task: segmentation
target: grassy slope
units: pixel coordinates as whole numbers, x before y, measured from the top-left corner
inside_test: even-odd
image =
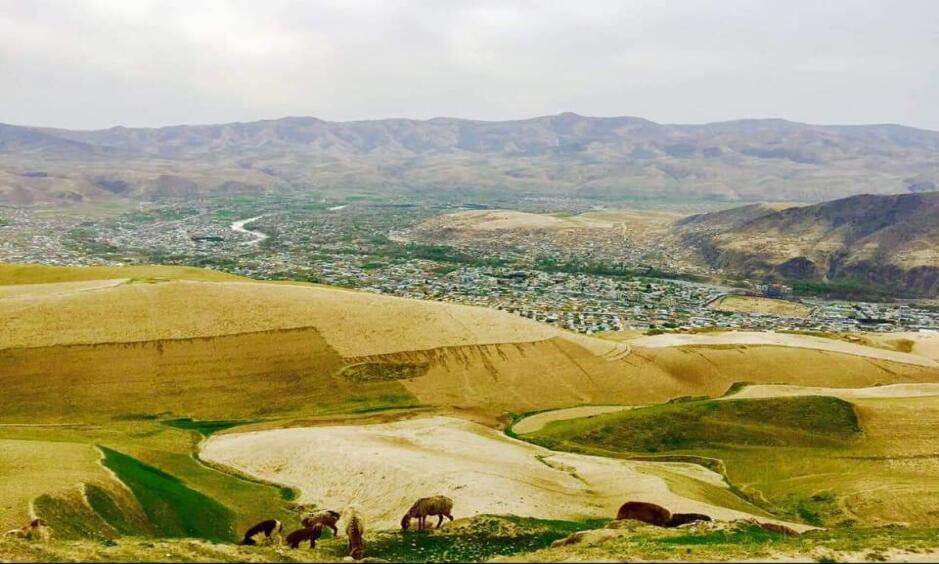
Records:
[[[185,485],[176,477],[127,455],[104,447],[104,465],[115,473],[118,479],[128,486],[146,513],[151,523],[157,527],[156,536],[171,537],[195,537],[213,540],[234,540],[238,537],[233,526],[234,515],[231,511],[213,499]]]
[[[633,522],[612,522],[603,530],[601,522],[570,522],[481,515],[469,520],[459,520],[438,531],[366,533],[366,556],[393,561],[420,562],[447,561],[481,561],[496,558],[500,561],[538,562],[543,561],[765,561],[787,555],[803,561],[882,561],[892,557],[920,558],[923,562],[933,560],[938,552],[935,530],[913,529],[858,529],[844,528],[814,531],[797,537],[787,537],[761,529],[752,523],[740,522],[717,528],[707,526],[673,529],[658,528]],[[127,536],[114,542],[72,541],[55,541],[46,544],[0,539],[0,557],[14,561],[99,561],[120,562],[139,561],[158,562],[203,561],[226,562],[308,562],[339,561],[347,554],[345,539],[320,540],[315,550],[291,550],[281,547],[244,547],[187,539],[150,540]],[[577,531],[598,532],[603,536],[587,542],[551,547],[552,542]]]
[[[438,531],[380,532],[366,532],[366,556],[393,561],[417,562],[452,561],[482,561],[499,556],[507,556],[545,548],[555,541],[577,531],[603,526],[603,521],[559,521],[501,516],[480,515],[470,519],[461,519]],[[30,543],[0,539],[0,558],[16,561],[227,561],[237,562],[246,561],[288,562],[301,561],[341,561],[347,554],[346,539],[325,539],[318,542],[316,550],[309,550],[305,545],[299,550],[291,550],[284,547],[241,547],[230,544],[215,544],[193,540],[173,540],[151,541],[130,537],[104,543],[84,541],[54,541],[48,544]]]
[[[541,442],[572,441],[617,451],[650,453],[692,449],[741,446],[838,446],[846,444],[860,431],[852,405],[842,400],[822,397],[795,397],[758,400],[701,401],[673,403],[601,415],[592,418],[552,422],[536,434]]]
[[[279,489],[236,478],[200,464],[192,455],[201,432],[228,425],[210,420],[268,419],[324,414],[345,414],[418,404],[483,407],[498,415],[507,407],[545,408],[614,396],[619,400],[658,401],[695,392],[720,394],[731,383],[754,373],[770,381],[866,385],[878,382],[937,379],[935,374],[918,368],[835,355],[751,348],[742,356],[740,348],[639,351],[621,363],[608,363],[573,341],[534,346],[519,344],[421,352],[417,360],[429,363],[428,374],[404,386],[398,381],[361,385],[334,378],[345,361],[317,330],[274,331],[225,336],[37,348],[0,350],[1,380],[6,392],[0,399],[0,422],[68,421],[95,424],[86,428],[0,427],[0,439],[40,441],[54,452],[66,445],[85,453],[82,463],[59,469],[50,464],[36,470],[36,483],[61,485],[65,490],[83,483],[99,484],[106,492],[115,493],[94,454],[94,444],[112,448],[177,479],[187,488],[216,500],[235,515],[234,529],[240,530],[262,518],[275,517],[293,523]],[[342,319],[349,327],[333,337],[366,344],[384,334],[369,326],[368,307],[360,307],[361,313]],[[270,302],[252,303],[252,295],[234,291],[227,302],[207,303],[206,308],[230,307],[242,318],[246,305],[262,319],[279,319],[280,309],[269,309]],[[133,532],[154,524],[134,522],[133,501],[113,510],[100,495],[94,508],[118,528]],[[0,461],[0,493],[17,489],[23,467],[4,467]],[[190,292],[181,292],[168,311],[181,315],[216,292],[195,299]],[[44,491],[41,486],[28,496],[20,496],[15,513],[4,512],[0,521],[18,526],[25,501]],[[185,431],[162,423],[189,417],[203,420]],[[297,308],[298,286],[279,298],[284,308]],[[425,315],[439,308],[425,304],[412,326],[434,320]],[[143,278],[184,276],[179,272],[141,272]],[[73,319],[105,319],[93,307]],[[404,358],[376,357],[390,362],[414,361],[407,353]],[[69,504],[55,506],[75,509],[74,499],[62,494]],[[362,295],[344,291],[344,297],[355,302]],[[127,277],[128,270],[115,268],[114,276]],[[145,308],[140,314],[153,319],[153,310]],[[401,315],[387,314],[394,323],[400,324]],[[50,281],[48,271],[34,280]],[[830,382],[833,373],[844,381]],[[31,445],[37,454],[46,447]]]
[[[841,528],[813,531],[792,538],[767,531],[751,523],[741,522],[715,529],[708,526],[672,529],[655,527],[634,523],[616,524],[618,531],[609,531],[613,538],[549,548],[510,557],[504,561],[533,562],[590,561],[667,561],[714,562],[770,561],[829,562],[888,561],[934,561],[939,547],[935,530],[890,528],[872,529]]]
[[[0,525],[9,528],[22,523],[28,501],[46,493],[50,494],[43,508],[37,507],[40,516],[47,517],[63,539],[84,536],[95,538],[113,537],[114,533],[105,522],[89,530],[80,530],[73,525],[77,517],[90,522],[98,518],[93,510],[104,506],[88,508],[85,501],[71,494],[83,483],[101,486],[114,497],[120,514],[132,521],[130,529],[134,533],[160,535],[172,533],[171,519],[142,515],[138,500],[122,498],[119,494],[128,490],[115,487],[113,476],[105,471],[98,446],[125,454],[122,469],[129,466],[132,470],[125,482],[134,491],[133,483],[142,484],[140,476],[148,477],[148,468],[166,479],[174,492],[186,492],[181,501],[185,502],[187,497],[214,500],[232,514],[227,517],[235,531],[239,531],[264,518],[275,517],[292,524],[297,516],[288,509],[284,492],[279,488],[239,478],[204,465],[192,456],[201,434],[171,427],[155,419],[144,419],[116,420],[89,427],[0,427],[0,449],[18,448],[28,454],[8,466],[0,462],[0,493],[5,506],[19,509],[0,513]],[[168,509],[169,514],[179,513],[185,505],[174,498]],[[67,452],[78,452],[81,458],[62,458]],[[23,475],[28,477],[27,485],[35,483],[35,487],[23,488]],[[129,475],[115,469],[115,474],[122,479]],[[106,520],[112,525],[120,524],[117,519]],[[226,538],[231,538],[226,526]]]
[[[933,447],[932,431],[939,422],[939,397],[882,400],[861,400],[853,410],[846,409],[846,402],[832,398],[804,397],[767,400],[680,403],[569,421],[556,422],[529,437],[555,447],[618,456],[689,456],[722,461],[729,480],[755,502],[780,515],[818,525],[846,523],[875,524],[885,521],[899,521],[930,527],[939,525],[939,516],[929,509],[939,502],[939,472]],[[714,403],[732,404],[715,408]]]

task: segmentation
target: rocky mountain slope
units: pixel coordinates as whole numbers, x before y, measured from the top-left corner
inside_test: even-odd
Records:
[[[115,198],[144,198],[211,193],[238,193],[293,189],[401,191],[405,190],[462,191],[568,194],[597,198],[714,199],[817,201],[861,193],[921,192],[936,189],[939,133],[894,125],[820,126],[776,120],[745,120],[698,125],[665,125],[634,117],[592,118],[569,113],[516,121],[490,122],[443,118],[424,121],[400,119],[336,123],[304,117],[231,124],[137,129],[118,127],[92,132],[0,125],[0,202],[19,203]]]
[[[678,223],[675,228],[685,240],[695,245],[703,256],[713,264],[749,276],[866,285],[918,296],[939,296],[939,192],[887,196],[861,195],[814,205],[779,210],[759,204],[720,212],[692,216]]]

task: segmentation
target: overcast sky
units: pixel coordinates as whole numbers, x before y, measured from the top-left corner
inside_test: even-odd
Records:
[[[777,117],[814,123],[897,123],[939,130],[939,0],[799,0],[527,1],[191,0],[0,0],[0,122],[74,128],[211,123],[306,115],[332,120],[447,116],[494,120],[512,119],[570,111],[595,116],[632,115],[669,123],[696,123],[751,117]]]

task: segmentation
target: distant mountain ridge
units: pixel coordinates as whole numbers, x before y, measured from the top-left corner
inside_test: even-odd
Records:
[[[808,206],[777,209],[760,204],[689,217],[676,224],[676,230],[713,265],[748,276],[795,280],[866,284],[896,293],[930,297],[939,296],[939,191],[886,196],[862,195]]]
[[[730,121],[700,125],[666,125],[635,117],[595,118],[568,113],[514,121],[492,122],[450,118],[331,122],[305,116],[243,123],[79,131],[0,124],[0,201],[23,203],[115,197],[142,198],[222,192],[257,192],[292,189],[363,190],[389,191],[474,189],[601,198],[647,198],[816,201],[861,193],[922,192],[936,189],[939,179],[939,133],[896,125],[818,126],[771,119]]]

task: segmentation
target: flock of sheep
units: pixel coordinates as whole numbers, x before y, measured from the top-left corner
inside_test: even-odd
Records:
[[[292,531],[283,540],[290,548],[297,549],[301,543],[308,542],[310,549],[314,548],[322,533],[324,527],[330,529],[334,536],[338,536],[337,524],[342,516],[345,523],[345,533],[348,540],[349,556],[356,560],[364,557],[364,539],[365,525],[361,514],[353,507],[348,507],[344,514],[331,510],[322,510],[307,514],[301,520],[301,528]],[[402,529],[407,531],[412,520],[417,519],[419,529],[425,529],[427,517],[438,516],[437,528],[441,527],[445,517],[452,521],[452,513],[453,501],[449,497],[438,495],[417,500],[403,516],[401,522]],[[247,530],[241,543],[243,545],[257,545],[256,537],[263,534],[269,543],[279,543],[283,530],[283,524],[275,519],[269,519],[258,523]]]
[[[308,542],[311,549],[315,548],[324,528],[329,528],[335,537],[339,537],[338,521],[344,519],[349,555],[352,559],[359,560],[364,557],[364,541],[365,525],[362,517],[355,507],[349,506],[343,514],[332,510],[321,510],[307,514],[301,518],[301,527],[293,531],[283,538],[283,542],[291,548],[298,549],[301,543]],[[631,501],[620,506],[616,519],[621,520],[636,520],[660,527],[674,527],[697,521],[711,521],[710,516],[694,513],[672,513],[665,508],[651,503]],[[453,500],[447,496],[438,495],[419,499],[411,506],[401,519],[402,530],[407,530],[413,520],[417,520],[419,530],[427,527],[427,517],[438,517],[436,527],[441,528],[445,517],[452,521]],[[283,531],[283,523],[276,519],[269,519],[258,523],[246,531],[240,545],[258,545],[257,537],[263,534],[268,544],[280,544]],[[37,518],[22,528],[9,531],[5,534],[31,540],[48,541],[51,530],[43,519]],[[758,523],[764,529],[786,535],[798,535],[793,529],[777,523]]]

